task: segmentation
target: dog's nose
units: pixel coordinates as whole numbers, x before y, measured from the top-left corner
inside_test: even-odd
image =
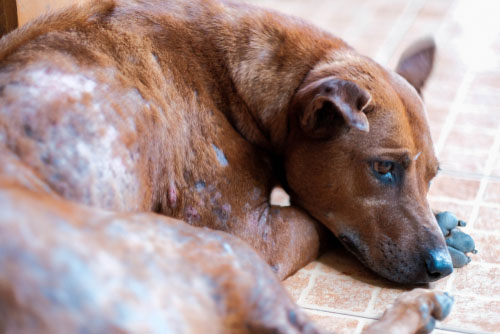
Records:
[[[429,275],[429,281],[434,281],[442,278],[452,273],[453,269],[452,261],[449,253],[447,249],[436,249],[430,251],[425,261],[428,277]]]

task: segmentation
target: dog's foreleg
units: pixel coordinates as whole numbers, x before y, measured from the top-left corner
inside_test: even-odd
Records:
[[[442,320],[450,313],[453,302],[453,298],[446,293],[435,291],[420,289],[415,289],[399,296],[391,307],[387,309],[380,320],[365,328],[362,334],[419,334],[430,333],[435,327],[436,320]]]
[[[325,228],[301,209],[293,207],[283,207],[266,204],[256,210],[258,219],[257,222],[246,222],[246,226],[253,226],[252,233],[240,233],[236,232],[234,233],[254,247],[264,258],[280,279],[284,279],[298,270],[314,259],[318,256],[321,236],[326,234]]]

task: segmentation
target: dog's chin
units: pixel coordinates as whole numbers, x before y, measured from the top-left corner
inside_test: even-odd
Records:
[[[400,264],[391,264],[387,266],[375,265],[370,265],[367,261],[362,262],[373,271],[380,276],[392,282],[404,285],[421,285],[429,283],[431,281],[427,275],[418,273],[414,269],[401,266]]]
[[[403,285],[421,285],[429,283],[428,278],[420,274],[416,274],[413,270],[409,270],[406,268],[402,268],[397,264],[388,266],[372,265],[367,261],[361,260],[367,267],[378,275],[392,282]]]

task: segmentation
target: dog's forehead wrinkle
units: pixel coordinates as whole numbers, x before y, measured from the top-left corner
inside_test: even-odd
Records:
[[[403,147],[395,147],[391,146],[385,147],[371,147],[369,151],[371,155],[375,157],[386,158],[397,161],[404,161],[405,157],[409,157],[410,155],[411,150],[409,148]]]

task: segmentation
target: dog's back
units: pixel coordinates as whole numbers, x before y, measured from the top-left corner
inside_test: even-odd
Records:
[[[142,13],[131,5],[109,2],[96,2],[86,7],[74,7],[55,15],[44,17],[15,32],[3,39],[0,45],[0,92],[2,144],[26,165],[33,169],[54,190],[66,198],[92,205],[121,210],[151,210],[156,195],[153,185],[167,166],[158,166],[152,171],[144,162],[168,157],[172,165],[176,159],[186,158],[183,148],[188,145],[189,126],[197,124],[184,113],[195,108],[195,93],[187,85],[193,81],[184,71],[191,65],[174,51],[158,50],[150,36],[154,27]],[[163,66],[163,61],[170,61],[179,66]],[[177,40],[181,52],[189,52]],[[3,157],[8,160],[13,158],[11,154]],[[168,141],[157,143],[168,136]],[[183,36],[181,32],[171,36]]]

